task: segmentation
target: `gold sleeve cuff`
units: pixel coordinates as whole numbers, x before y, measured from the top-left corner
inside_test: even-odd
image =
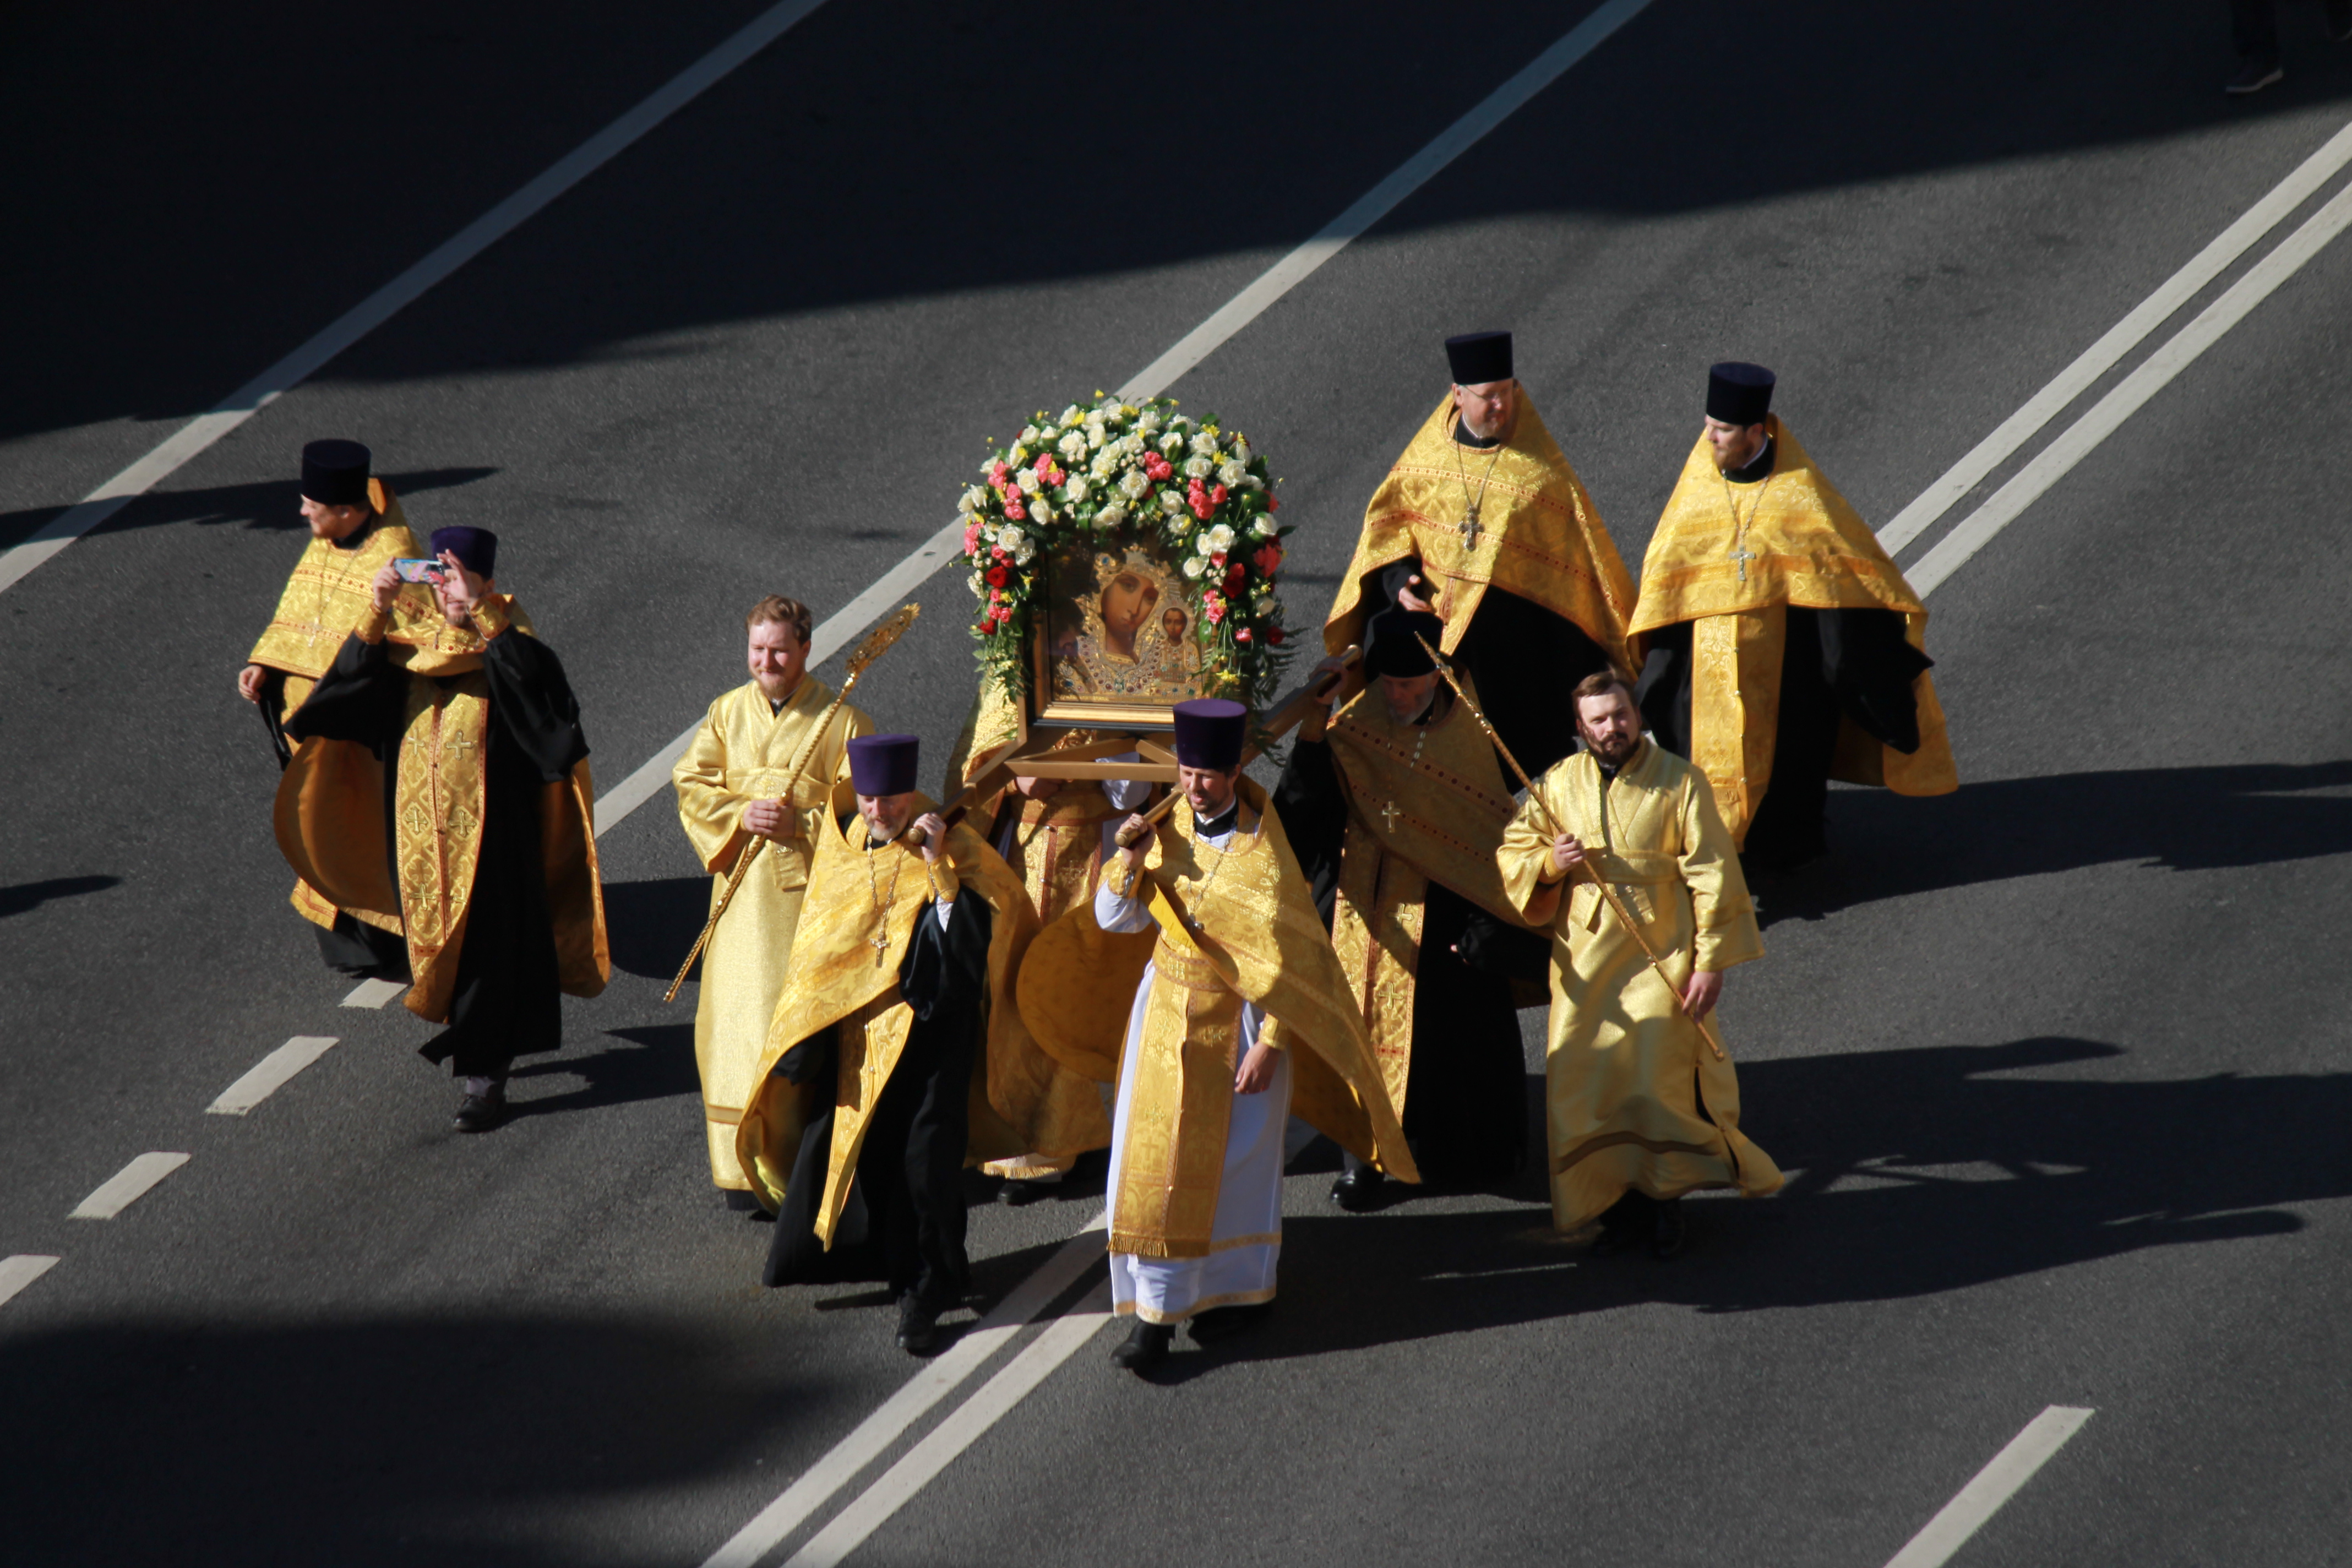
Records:
[[[1124,899],[1131,898],[1137,869],[1122,854],[1115,857],[1104,876],[1110,890],[1115,896]]]
[[[1569,878],[1570,872],[1559,867],[1550,855],[1549,847],[1546,845],[1538,870],[1538,879],[1541,884],[1549,885],[1559,883]]]
[[[392,619],[391,612],[375,609],[371,604],[371,609],[354,625],[354,633],[362,643],[373,645],[383,641]]]
[[[942,903],[953,902],[961,889],[961,883],[951,862],[943,857],[938,863],[927,863],[927,870],[936,899]]]
[[[490,594],[485,595],[475,606],[471,616],[477,629],[486,641],[494,639],[507,630],[510,623],[508,600],[504,595]]]

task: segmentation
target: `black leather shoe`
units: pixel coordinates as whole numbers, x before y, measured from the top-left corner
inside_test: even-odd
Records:
[[[1113,1350],[1111,1359],[1115,1365],[1141,1373],[1167,1359],[1173,1334],[1173,1326],[1148,1322],[1139,1319],[1128,1338]]]
[[[1672,1259],[1683,1251],[1685,1240],[1685,1226],[1679,1199],[1669,1199],[1657,1204],[1652,1244],[1653,1254],[1660,1259]]]
[[[1006,1178],[997,1194],[999,1202],[1007,1206],[1023,1207],[1046,1199],[1055,1195],[1060,1184],[1059,1181],[1043,1181],[1016,1178]]]
[[[502,1123],[506,1116],[506,1105],[502,1089],[495,1086],[487,1093],[482,1095],[467,1094],[452,1122],[454,1130],[462,1133],[478,1133],[491,1131]]]
[[[1271,1302],[1213,1309],[1196,1314],[1187,1324],[1189,1334],[1195,1343],[1206,1345],[1234,1336],[1259,1324],[1270,1313]]]
[[[900,1297],[896,1341],[898,1347],[913,1354],[925,1354],[932,1349],[938,1339],[937,1312],[923,1303],[918,1293],[910,1289]]]
[[[1377,1206],[1381,1200],[1385,1179],[1381,1172],[1370,1165],[1347,1169],[1335,1181],[1330,1190],[1331,1200],[1345,1211],[1352,1213],[1366,1212]]]

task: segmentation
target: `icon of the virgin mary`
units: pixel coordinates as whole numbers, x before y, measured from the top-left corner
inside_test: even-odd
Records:
[[[1074,632],[1065,632],[1054,647],[1054,684],[1057,693],[1073,696],[1129,696],[1156,699],[1181,699],[1198,694],[1197,653],[1188,665],[1184,655],[1192,650],[1170,647],[1162,605],[1184,625],[1189,619],[1174,584],[1142,552],[1130,551],[1123,557],[1099,552],[1092,557],[1097,592],[1073,595],[1080,625]]]

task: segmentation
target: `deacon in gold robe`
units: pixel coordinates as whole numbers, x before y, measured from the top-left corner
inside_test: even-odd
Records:
[[[1360,642],[1368,616],[1392,605],[1438,613],[1446,625],[1441,651],[1473,677],[1497,732],[1523,765],[1537,773],[1573,749],[1574,731],[1558,694],[1590,672],[1626,663],[1626,623],[1635,599],[1619,552],[1589,495],[1513,374],[1512,341],[1507,332],[1479,332],[1446,340],[1454,384],[1396,462],[1367,507],[1362,532],[1326,622],[1325,643],[1331,654]]]
[[[765,842],[721,916],[703,955],[694,1036],[712,1179],[733,1208],[759,1209],[736,1152],[737,1129],[756,1081],[755,1071],[784,982],[808,879],[810,847],[816,844],[849,738],[872,732],[872,720],[854,706],[833,708],[835,690],[807,672],[813,616],[799,601],[770,595],[747,615],[750,681],[715,700],[673,773],[681,825],[699,861],[712,876],[711,906],[715,910],[740,858],[755,842]]]
[[[610,969],[593,829],[593,787],[577,703],[557,655],[535,637],[520,605],[496,589],[497,537],[483,529],[443,528],[432,536],[442,575],[434,589],[445,626],[480,650],[462,657],[420,628],[412,654],[432,657],[430,676],[394,661],[386,637],[402,580],[387,564],[372,584],[373,613],[350,635],[286,730],[299,743],[279,785],[275,822],[279,846],[299,875],[338,906],[399,921],[413,977],[405,1005],[420,1017],[448,1026],[420,1050],[466,1081],[456,1130],[484,1132],[504,1120],[507,1071],[513,1058],[561,1047],[561,993],[591,997],[603,990]]]
[[[1825,811],[1829,779],[1887,787],[1905,795],[1934,795],[1957,789],[1956,771],[1924,647],[1927,611],[1869,528],[1769,406],[1776,378],[1761,366],[1730,362],[1711,367],[1706,423],[1648,547],[1633,627],[1649,649],[1637,690],[1651,733],[1706,774],[1734,842],[1750,870],[1790,870],[1826,853]]]
[[[1207,1343],[1253,1324],[1274,1297],[1280,1241],[1284,1134],[1292,1108],[1342,1145],[1404,1180],[1419,1180],[1328,935],[1264,790],[1239,775],[1248,711],[1231,700],[1194,700],[1173,708],[1181,798],[1158,827],[1130,817],[1138,837],[1106,873],[1092,905],[1071,911],[1042,936],[1021,972],[1021,1008],[1041,1047],[1094,1078],[1118,1079],[1108,1218],[1114,1307],[1138,1321],[1112,1359],[1139,1373],[1166,1359],[1175,1324],[1189,1321],[1194,1341]],[[1127,1018],[1118,1066],[1099,1057],[1105,1015]]]
[[[1014,1006],[996,1005],[1036,931],[1026,896],[1008,868],[965,826],[948,827],[916,790],[919,742],[910,734],[853,738],[845,747],[856,814],[835,807],[822,819],[788,978],[779,999],[736,1145],[743,1175],[778,1215],[762,1279],[769,1285],[882,1279],[898,1298],[898,1345],[918,1354],[936,1344],[938,1315],[961,1301],[968,1283],[962,1173],[971,1142],[970,1104],[977,1056],[1012,1070],[1034,1051]]]
[[[1553,1225],[1565,1234],[1601,1222],[1598,1251],[1611,1254],[1646,1240],[1662,1258],[1680,1252],[1685,1233],[1679,1198],[1695,1189],[1728,1188],[1754,1197],[1777,1191],[1783,1178],[1770,1159],[1740,1131],[1738,1087],[1731,1062],[1717,1058],[1691,1020],[1713,1012],[1728,967],[1763,956],[1752,905],[1705,774],[1643,737],[1629,682],[1614,671],[1580,681],[1571,698],[1587,749],[1545,773],[1508,825],[1497,860],[1506,889],[1525,918],[1551,931],[1551,998],[1546,1057],[1546,1110]],[[1592,880],[1603,877],[1642,928],[1637,940]],[[1641,941],[1662,960],[1665,979],[1645,959]]]
[[[1524,1163],[1525,1068],[1513,984],[1507,977],[1473,965],[1481,947],[1514,937],[1538,977],[1547,946],[1527,928],[1504,889],[1495,858],[1515,804],[1491,742],[1441,678],[1422,640],[1434,647],[1444,628],[1434,614],[1393,608],[1373,617],[1364,643],[1367,686],[1338,707],[1319,736],[1302,729],[1274,797],[1289,842],[1310,882],[1416,1164],[1427,1182],[1468,1184],[1506,1181]],[[1349,1153],[1331,1197],[1351,1212],[1375,1205],[1384,1181],[1378,1168]]]
[[[1149,785],[1106,781],[1016,777],[1010,787],[971,806],[964,822],[1001,856],[1022,882],[1042,925],[1050,925],[1069,910],[1092,900],[1118,825],[1149,794]],[[1039,1142],[1009,1158],[986,1162],[985,1173],[1001,1179],[999,1201],[1018,1207],[1052,1195],[1081,1153],[1108,1147],[1111,1126],[1094,1082],[1047,1058],[1045,1079],[1028,1087],[1030,1103],[1021,1120],[1036,1130]],[[992,683],[984,687],[950,757],[948,784],[952,794],[1019,737],[1019,713]],[[975,1118],[985,1120],[994,1113],[984,1102],[975,1105]],[[1091,732],[1071,731],[1066,744],[1092,740]],[[1005,1095],[1012,1088],[1000,1082],[995,1092]]]
[[[257,708],[282,770],[291,759],[282,721],[302,704],[351,632],[373,614],[372,582],[387,562],[418,553],[397,498],[381,479],[371,476],[372,452],[356,440],[327,439],[306,443],[301,457],[301,513],[311,536],[281,594],[277,608],[236,679],[239,695]],[[407,980],[406,955],[397,920],[340,910],[298,879],[290,902],[314,927],[322,958],[331,968],[350,975]]]

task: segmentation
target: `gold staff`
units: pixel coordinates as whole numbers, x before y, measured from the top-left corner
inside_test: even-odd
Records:
[[[1691,1012],[1683,994],[1667,974],[1659,955],[1650,947],[1642,930],[1613,888],[1588,858],[1582,866],[1675,1000],[1702,1035],[1718,1060],[1729,1059],[1721,1041],[1703,1018]],[[1449,666],[1417,631],[1414,637],[1430,656],[1437,668],[1492,742],[1549,825],[1555,839],[1567,832],[1475,700],[1469,698]]]
[[[793,791],[834,718],[864,670],[898,640],[920,612],[918,604],[908,603],[869,634],[848,658],[846,678],[802,746],[778,800],[789,812]],[[674,1001],[687,976],[711,937],[750,868],[769,842],[765,837],[754,837],[742,853],[722,890],[717,904],[663,999],[665,1003]]]

